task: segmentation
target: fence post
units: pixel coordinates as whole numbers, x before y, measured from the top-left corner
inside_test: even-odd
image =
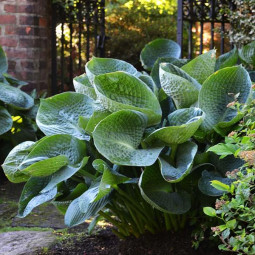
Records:
[[[58,93],[57,82],[57,57],[56,40],[56,24],[57,26],[56,17],[56,4],[53,4],[52,9],[52,26],[51,31],[52,29],[52,36],[51,34],[52,40],[52,44],[51,46],[52,50],[51,54],[52,62],[52,68],[51,66],[52,71],[51,76],[52,74],[51,85],[51,94],[54,95]]]

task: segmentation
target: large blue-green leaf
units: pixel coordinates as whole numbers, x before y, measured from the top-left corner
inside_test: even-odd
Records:
[[[112,114],[101,121],[96,127],[93,133],[94,142],[97,149],[102,155],[113,163],[120,165],[141,166],[145,166],[152,165],[156,160],[159,154],[163,147],[157,148],[139,149],[138,146],[140,145],[143,135],[145,129],[147,125],[147,119],[145,115],[141,113],[127,110],[123,110]]]
[[[246,63],[250,65],[251,65],[255,66],[255,41],[252,42],[244,46],[240,49],[239,50],[239,55],[242,60]]]
[[[227,67],[231,67],[237,64],[238,58],[238,52],[236,48],[235,48],[230,51],[224,54],[219,56],[216,61],[215,67],[215,71],[216,71],[223,68]]]
[[[134,67],[130,64],[124,61],[116,59],[108,58],[99,58],[93,57],[86,65],[85,67],[86,73],[92,85],[93,83],[94,85],[94,80],[95,76],[102,74],[110,73],[118,71],[122,71],[138,77],[138,73],[135,67]]]
[[[68,160],[70,165],[74,165],[80,163],[83,159],[86,154],[86,143],[70,135],[54,135],[52,136],[46,137],[36,144],[32,150],[25,159],[19,167],[21,170],[26,168],[37,162],[47,159],[55,157],[60,155],[65,156]]]
[[[43,177],[48,176],[56,172],[61,168],[67,165],[68,165],[69,162],[66,156],[65,156],[60,155],[55,157],[42,160],[34,163],[26,168],[21,170],[21,172],[27,175],[33,176],[36,177]]]
[[[31,147],[36,143],[29,141],[20,144],[11,150],[4,162],[2,166],[3,169],[5,174],[10,181],[16,183],[28,181],[29,177],[21,172],[18,167],[23,161],[27,156],[31,150]]]
[[[160,88],[161,87],[159,73],[160,64],[163,63],[170,63],[178,67],[181,67],[189,61],[187,59],[183,59],[171,58],[161,57],[163,58],[158,58],[156,62],[155,62],[151,71],[151,76],[158,88]]]
[[[234,124],[240,119],[237,115],[237,110],[227,107],[228,104],[236,100],[240,103],[245,103],[248,99],[251,93],[251,81],[248,72],[241,66],[234,66],[221,69],[212,75],[205,81],[199,94],[199,106],[205,113],[205,119],[201,126],[205,131],[209,131],[216,127],[217,124],[220,127],[226,127]]]
[[[186,212],[190,209],[191,205],[191,201],[190,196],[187,192],[183,191],[174,191],[172,184],[164,180],[162,176],[157,162],[153,166],[146,167],[140,178],[139,183],[140,190],[143,197],[150,205],[161,211],[174,214],[182,214]]]
[[[167,57],[178,58],[180,57],[181,49],[179,45],[175,42],[171,40],[165,39],[157,39],[147,43],[141,52],[140,57],[140,58],[142,65],[145,69],[150,71],[153,67],[154,64],[158,58],[163,57]]]
[[[199,91],[201,87],[199,83],[188,74],[184,71],[176,66],[170,63],[160,63],[160,80],[161,86],[165,93],[173,99],[175,104],[177,108],[184,108],[189,107],[197,102],[198,98]]]
[[[82,161],[79,163],[78,163],[73,166],[68,165],[64,167],[63,167],[59,170],[51,175],[49,181],[47,185],[42,191],[42,192],[46,192],[50,190],[55,187],[55,186],[61,182],[66,180],[70,178],[77,172],[87,164],[89,157],[84,157]]]
[[[98,99],[105,108],[112,112],[127,109],[139,111],[147,115],[148,119],[148,125],[152,125],[160,123],[162,114],[161,110],[160,105],[154,93],[150,90],[146,84],[139,79],[127,73],[123,72],[117,72],[113,73],[110,73],[97,76],[94,81],[97,95]]]
[[[230,172],[236,169],[237,169],[245,164],[244,160],[237,158],[232,155],[226,156],[225,158],[221,159],[219,159],[219,156],[213,153],[210,153],[209,156],[210,161],[220,173],[224,176],[225,176],[226,172],[230,171]]]
[[[1,135],[5,133],[11,129],[12,127],[13,121],[11,116],[7,110],[3,107],[0,106],[0,135]]]
[[[28,82],[21,81],[14,77],[9,74],[5,73],[2,74],[4,78],[4,83],[12,85],[17,87],[20,88],[26,85],[28,85]]]
[[[109,203],[109,196],[106,196],[99,200],[94,202],[94,200],[97,194],[98,190],[98,186],[94,186],[96,187],[92,187],[76,199],[72,201],[67,210],[65,216],[65,224],[70,227],[73,226],[83,223],[86,220],[94,216],[101,210],[105,207],[105,205]]]
[[[0,45],[0,74],[6,73],[8,69],[8,63],[6,55],[2,47]]]
[[[166,145],[176,144],[180,144],[185,142],[193,136],[201,124],[204,118],[203,112],[198,108],[191,107],[191,108],[180,109],[173,112],[168,117],[169,126],[158,129],[151,133],[144,141],[149,144],[162,143]]]
[[[87,134],[88,133],[89,135],[93,135],[92,134],[97,124],[102,120],[111,114],[112,113],[104,109],[97,109],[99,110],[95,110],[92,116],[88,121],[86,127],[84,128]]]
[[[157,95],[158,91],[157,87],[153,80],[151,76],[144,74],[142,75],[140,75],[139,78],[141,80],[148,86],[155,95]]]
[[[41,193],[41,191],[47,184],[49,180],[49,177],[31,177],[27,182],[24,187],[19,201],[19,205],[18,216],[20,217],[24,217],[28,215],[35,207],[40,205],[41,204],[51,200],[57,195],[57,188],[54,188],[45,193]]]
[[[192,168],[193,162],[198,148],[196,144],[192,142],[186,142],[186,143],[179,145],[176,152],[175,166],[170,165],[169,163],[162,158],[159,158],[161,173],[164,179],[168,182],[173,183],[180,182],[185,176],[189,174]]]
[[[219,173],[215,172],[209,172],[205,170],[202,172],[202,176],[200,179],[198,183],[198,188],[199,186],[200,191],[206,195],[211,196],[221,196],[224,192],[215,188],[211,185],[211,181],[216,180],[228,185],[232,183],[233,181],[232,179],[226,178],[221,177]]]
[[[24,110],[30,109],[34,104],[34,99],[24,92],[19,89],[9,85],[2,83],[0,83],[0,101],[1,101],[17,109]]]
[[[85,134],[85,132],[78,124],[80,116],[87,118],[91,117],[94,111],[95,106],[94,101],[90,98],[82,94],[73,92],[66,92],[61,94],[42,100],[39,108],[36,120],[38,127],[43,131],[45,135],[64,134],[69,134],[79,139],[85,140],[89,140],[89,136]]]
[[[212,74],[214,73],[216,60],[216,50],[210,50],[210,51],[198,56],[189,62],[185,65],[180,68],[185,71],[187,73],[192,77],[194,78],[201,84]]]
[[[96,95],[95,90],[89,80],[87,75],[86,74],[82,74],[82,75],[75,77],[73,80],[74,87],[76,92],[79,93],[83,94],[95,100],[96,99]]]

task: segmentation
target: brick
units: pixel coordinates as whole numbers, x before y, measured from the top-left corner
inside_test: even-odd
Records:
[[[40,39],[29,38],[27,39],[21,38],[19,41],[19,47],[28,48],[36,48],[40,47],[41,43],[42,40]]]
[[[16,61],[9,60],[8,63],[8,68],[9,70],[13,70],[14,71],[16,67]]]
[[[40,52],[39,50],[26,49],[22,49],[18,48],[19,49],[10,48],[6,48],[5,51],[7,55],[8,59],[35,59],[39,58]]]
[[[1,25],[6,24],[16,24],[16,16],[12,15],[0,15],[0,23]]]
[[[39,18],[39,26],[42,27],[48,27],[48,20],[45,18],[41,18],[43,17]]]
[[[4,36],[6,37],[1,37],[0,40],[0,45],[8,47],[17,47],[17,43],[18,44],[17,38],[12,38],[8,37]]]
[[[16,35],[17,33],[17,27],[14,25],[6,25],[5,28],[5,35]]]
[[[18,8],[17,9],[17,5],[7,4],[5,4],[4,7],[4,11],[7,12],[12,13],[16,13]]]
[[[32,61],[24,60],[20,62],[22,63],[21,64],[22,68],[32,70],[30,71],[34,70],[32,71],[38,70],[39,72],[39,68],[38,68],[39,66],[38,61]]]
[[[35,5],[22,5],[18,6],[18,13],[27,13],[31,14],[40,13],[40,9],[38,8],[36,8],[36,5]],[[38,6],[39,6],[38,4],[37,7]]]
[[[20,21],[20,25],[31,25],[38,26],[39,24],[39,17],[35,16],[20,16],[19,21]]]

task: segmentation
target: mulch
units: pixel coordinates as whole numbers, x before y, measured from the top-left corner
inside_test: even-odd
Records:
[[[156,235],[147,234],[138,239],[131,237],[124,240],[119,240],[111,231],[111,227],[101,231],[95,235],[80,237],[74,236],[62,242],[57,244],[46,253],[48,255],[88,255],[225,255],[230,255],[230,253],[222,252],[219,251],[216,245],[209,241],[203,241],[198,250],[192,249],[192,240],[190,231],[175,233],[163,233]]]

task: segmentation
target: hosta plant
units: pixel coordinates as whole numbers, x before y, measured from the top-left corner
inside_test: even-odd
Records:
[[[117,59],[94,58],[85,65],[86,73],[73,79],[76,92],[67,92],[42,100],[36,119],[38,126],[46,136],[37,142],[24,142],[13,149],[3,164],[6,176],[13,182],[26,182],[20,199],[18,216],[24,217],[30,213],[34,207],[51,200],[59,210],[65,214],[65,221],[68,226],[75,226],[94,216],[90,229],[101,218],[106,219],[116,226],[113,231],[120,237],[131,235],[139,236],[147,231],[154,233],[165,230],[177,230],[185,225],[187,220],[195,213],[202,204],[207,204],[211,197],[223,194],[209,184],[213,179],[230,182],[224,175],[226,171],[240,165],[240,161],[230,158],[222,160],[206,152],[207,148],[221,141],[222,137],[231,130],[242,117],[242,113],[227,106],[236,99],[244,104],[249,102],[251,95],[251,82],[248,72],[241,66],[226,67],[214,73],[216,60],[214,49],[190,61],[179,59],[181,49],[174,41],[159,38],[145,46],[141,54],[141,63],[152,73],[140,72],[128,63]]]
[[[35,122],[36,113],[38,108],[38,104],[39,102],[37,93],[34,91],[29,95],[20,89],[20,88],[28,83],[19,80],[11,76],[7,73],[8,69],[8,64],[6,56],[3,50],[0,45],[0,141],[1,145],[0,152],[0,162],[3,162],[5,158],[13,147],[24,141],[29,140],[37,140],[37,134],[38,129]]]

